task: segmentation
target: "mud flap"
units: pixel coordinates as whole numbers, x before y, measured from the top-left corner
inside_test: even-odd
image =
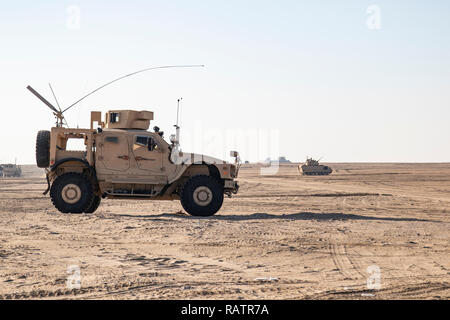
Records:
[[[48,174],[47,172],[46,177],[48,187],[47,188],[43,193],[43,195],[47,195],[50,189],[50,183]]]

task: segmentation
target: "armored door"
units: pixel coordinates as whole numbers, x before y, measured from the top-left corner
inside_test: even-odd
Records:
[[[98,161],[105,169],[117,171],[127,171],[130,167],[130,162],[129,145],[128,140],[126,135],[117,132],[107,132],[109,133],[104,133],[98,144],[97,142]]]

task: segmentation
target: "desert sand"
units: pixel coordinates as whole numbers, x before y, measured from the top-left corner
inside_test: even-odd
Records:
[[[275,176],[260,176],[258,166],[247,165],[241,168],[239,180],[242,189],[236,197],[225,199],[223,209],[212,218],[196,218],[184,214],[180,202],[105,200],[94,214],[70,215],[61,214],[52,205],[49,197],[41,195],[47,186],[42,171],[32,166],[23,167],[24,177],[0,179],[0,299],[446,299],[450,298],[450,164],[331,164],[335,171],[331,176],[299,176],[295,164],[282,166]],[[68,267],[74,265],[79,266],[81,287],[73,290],[67,287]],[[379,288],[367,287],[373,279],[373,271],[379,267]]]

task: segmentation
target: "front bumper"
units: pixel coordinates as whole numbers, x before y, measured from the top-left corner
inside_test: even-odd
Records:
[[[224,193],[229,194],[231,197],[231,193],[233,194],[237,194],[238,190],[239,190],[239,186],[237,182],[238,181],[230,180],[225,180],[224,183]]]

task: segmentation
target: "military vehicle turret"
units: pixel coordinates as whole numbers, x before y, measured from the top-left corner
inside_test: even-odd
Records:
[[[328,166],[322,165],[320,165],[318,160],[315,160],[311,158],[307,158],[306,163],[302,165],[299,165],[298,168],[299,172],[303,175],[327,175],[331,174],[333,170]]]

